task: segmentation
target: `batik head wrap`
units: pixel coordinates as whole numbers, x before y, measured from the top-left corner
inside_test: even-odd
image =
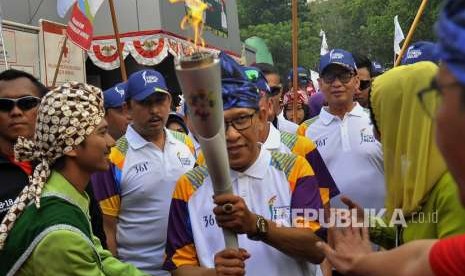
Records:
[[[438,50],[439,58],[446,64],[448,68],[462,85],[465,85],[465,7],[465,0],[450,0],[444,7],[436,26],[436,32],[438,39]]]
[[[72,82],[63,85],[49,92],[44,96],[38,109],[37,121],[34,140],[29,140],[23,137],[19,137],[14,147],[15,158],[20,161],[31,161],[37,164],[29,181],[6,214],[0,226],[0,249],[2,248],[9,232],[13,227],[15,222],[29,203],[35,203],[36,208],[40,208],[40,199],[43,187],[51,172],[51,167],[55,161],[66,153],[74,149],[91,134],[104,117],[103,95],[100,89],[86,84]]]

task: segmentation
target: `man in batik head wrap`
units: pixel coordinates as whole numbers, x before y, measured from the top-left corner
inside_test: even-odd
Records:
[[[37,163],[28,185],[22,191],[0,225],[0,257],[2,264],[0,268],[0,275],[137,275],[142,274],[133,266],[124,264],[111,256],[110,252],[103,250],[98,239],[93,236],[89,221],[89,199],[84,191],[93,172],[108,169],[110,148],[115,143],[107,131],[107,124],[104,118],[104,109],[101,89],[89,85],[78,83],[67,83],[45,95],[39,107],[34,141],[19,137],[15,147],[15,158],[21,161],[29,160]]]
[[[442,154],[450,172],[459,186],[461,203],[465,205],[465,147],[463,143],[465,139],[465,0],[450,0],[446,4],[436,27],[438,37],[439,57],[442,61],[439,72],[433,80],[429,89],[422,90],[419,94],[424,110],[429,116],[434,117],[437,127],[436,135],[438,147]],[[369,250],[368,235],[365,227],[360,235],[358,229],[350,228],[334,232],[335,249],[331,249],[328,245],[319,244],[329,260],[340,272],[355,275],[395,275],[448,276],[465,275],[465,234],[439,240],[421,240],[408,243],[393,250],[366,254]],[[443,213],[438,212],[439,219],[444,218]],[[440,104],[434,104],[439,102],[437,97],[442,97]],[[428,170],[433,171],[437,169],[433,166]]]
[[[225,275],[244,275],[245,271],[250,275],[313,275],[316,267],[310,263],[321,263],[322,257],[314,245],[319,239],[315,233],[321,227],[316,219],[299,220],[305,210],[319,210],[322,206],[317,181],[309,164],[303,157],[292,154],[268,151],[259,146],[259,129],[262,124],[259,118],[264,118],[266,110],[259,110],[259,94],[257,88],[253,83],[239,78],[222,79],[222,92],[227,150],[229,159],[231,179],[234,195],[213,196],[212,181],[205,166],[199,166],[185,174],[179,179],[174,192],[169,216],[168,235],[164,268],[180,275],[191,273]],[[224,250],[222,228],[242,235],[238,235],[240,250]],[[297,215],[292,210],[301,210]]]

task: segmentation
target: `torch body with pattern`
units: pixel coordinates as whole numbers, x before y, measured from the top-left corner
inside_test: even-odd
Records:
[[[190,119],[195,130],[212,182],[215,195],[226,194],[233,194],[225,137],[224,124],[223,103],[221,94],[221,71],[219,59],[209,53],[197,52],[192,55],[185,56],[177,60],[175,65],[177,78],[179,82],[183,95],[186,101],[189,112]],[[238,248],[237,236],[234,232],[223,229],[226,248]]]

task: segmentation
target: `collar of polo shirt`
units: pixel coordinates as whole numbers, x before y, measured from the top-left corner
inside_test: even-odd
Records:
[[[271,155],[268,150],[267,150],[262,147],[261,147],[259,155],[255,162],[245,171],[244,172],[240,172],[233,170],[231,170],[231,180],[234,181],[238,178],[244,175],[247,176],[258,179],[262,179],[266,176],[267,169],[270,165],[271,157]]]
[[[130,124],[127,128],[126,137],[129,144],[133,149],[137,150],[142,148],[147,145],[152,145],[153,143],[145,139],[138,133],[133,129],[131,125]],[[171,144],[175,144],[175,139],[167,128],[164,128],[164,129],[166,136],[166,141]]]
[[[272,125],[274,124],[269,123],[270,125],[269,132],[268,136],[266,140],[263,144],[263,148],[269,150],[277,150],[280,148],[281,144],[281,134],[279,130]]]
[[[324,124],[327,125],[329,125],[333,120],[338,119],[339,119],[339,117],[332,114],[327,111],[326,108],[322,108],[322,109],[319,116]],[[353,109],[348,113],[350,117],[351,116],[362,117],[364,112],[365,112],[362,106],[357,102],[355,102],[355,105]]]

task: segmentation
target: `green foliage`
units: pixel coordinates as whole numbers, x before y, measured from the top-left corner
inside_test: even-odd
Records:
[[[329,48],[342,48],[355,53],[365,54],[387,66],[392,66],[393,60],[393,46],[394,26],[393,19],[395,15],[399,15],[399,21],[406,37],[422,0],[338,0],[316,1],[308,4],[304,1],[299,0],[299,65],[314,69],[318,63],[321,41],[319,34],[320,28],[326,32]],[[241,37],[244,41],[247,37],[256,36],[262,37],[267,42],[277,67],[284,76],[292,65],[291,50],[291,13],[290,0],[238,0],[239,17],[241,29]],[[434,41],[434,23],[437,19],[441,6],[441,0],[430,0],[412,41],[427,40]]]

